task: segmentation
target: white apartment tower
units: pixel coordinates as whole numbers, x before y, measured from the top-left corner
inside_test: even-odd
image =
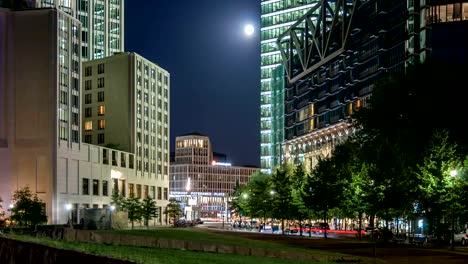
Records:
[[[154,63],[135,53],[125,52],[112,56],[85,62],[83,64],[83,98],[82,102],[83,116],[83,142],[103,146],[113,146],[124,151],[135,153],[137,174],[143,176],[163,182],[164,186],[168,187],[169,164],[169,99],[170,76],[168,72]]]

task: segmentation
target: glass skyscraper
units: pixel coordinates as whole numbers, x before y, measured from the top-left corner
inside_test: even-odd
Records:
[[[270,173],[273,168],[278,165],[277,155],[273,154],[280,152],[280,145],[281,139],[278,139],[276,133],[278,132],[282,133],[282,129],[275,131],[272,126],[273,122],[272,95],[272,76],[273,70],[281,64],[281,55],[277,45],[277,38],[319,1],[315,0],[262,0],[261,3],[261,129],[261,168],[263,172]]]
[[[36,0],[34,7],[55,7],[77,18],[82,23],[81,46],[81,54],[84,61],[103,58],[118,52],[123,52],[124,48],[124,0]]]

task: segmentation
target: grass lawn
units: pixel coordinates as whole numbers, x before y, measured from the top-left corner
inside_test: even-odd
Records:
[[[292,247],[284,245],[261,241],[212,233],[200,228],[155,228],[157,229],[139,230],[122,230],[100,231],[98,232],[110,232],[116,234],[121,234],[145,236],[167,239],[194,241],[209,244],[217,244],[239,246],[253,248],[260,248],[287,251],[303,252],[317,255],[338,256],[344,256],[343,254],[325,251]]]
[[[191,251],[133,247],[127,246],[115,246],[91,243],[73,242],[59,241],[46,238],[37,238],[28,236],[11,234],[7,236],[18,240],[32,242],[57,248],[79,251],[97,255],[127,260],[139,263],[157,264],[161,263],[168,264],[204,264],[208,263],[213,264],[219,263],[220,264],[236,264],[240,263],[245,264],[261,264],[265,263],[292,264],[311,263],[311,260],[297,260],[278,258],[263,257],[245,256],[229,254],[223,254]],[[314,262],[317,263],[334,263],[332,262]],[[192,231],[183,230],[189,233]]]

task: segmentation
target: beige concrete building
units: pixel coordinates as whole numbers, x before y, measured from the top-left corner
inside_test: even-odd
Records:
[[[117,148],[135,154],[135,164],[138,176],[157,180],[168,188],[169,159],[169,73],[165,70],[135,53],[125,52],[108,57],[83,63],[83,98],[82,103],[83,113],[83,142],[104,146],[113,145]]]
[[[209,137],[196,132],[176,137],[175,152],[174,162],[170,165],[170,196],[179,200],[184,208],[185,215],[188,219],[199,218],[205,218],[223,220],[227,220],[230,218],[228,209],[232,193],[237,181],[241,185],[245,185],[253,173],[260,170],[259,168],[249,167],[233,166],[227,162],[221,162],[214,158],[212,147]]]
[[[168,178],[157,181],[154,177],[142,177],[134,164],[136,154],[81,143],[81,96],[80,92],[81,74],[80,37],[81,33],[80,22],[63,11],[56,9],[35,9],[16,11],[0,8],[0,195],[4,201],[2,207],[7,208],[12,202],[10,197],[14,191],[27,186],[45,203],[45,209],[49,222],[57,224],[66,223],[69,216],[78,221],[77,209],[87,207],[105,207],[109,205],[112,191],[118,191],[128,196],[133,190],[140,197],[150,196],[155,198],[158,206],[165,207],[168,199]],[[155,222],[165,223],[165,216],[161,215]]]

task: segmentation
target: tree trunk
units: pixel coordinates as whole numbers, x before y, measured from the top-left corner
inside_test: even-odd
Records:
[[[324,223],[327,223],[327,210],[324,210]],[[327,233],[326,226],[325,224],[323,228],[324,232],[324,238],[327,239]]]
[[[281,223],[282,227],[281,226],[282,230],[282,235],[284,235],[284,219],[281,219]]]
[[[359,226],[358,229],[358,237],[360,241],[362,238],[361,230],[362,228],[362,216],[363,214],[360,210],[358,213]]]

